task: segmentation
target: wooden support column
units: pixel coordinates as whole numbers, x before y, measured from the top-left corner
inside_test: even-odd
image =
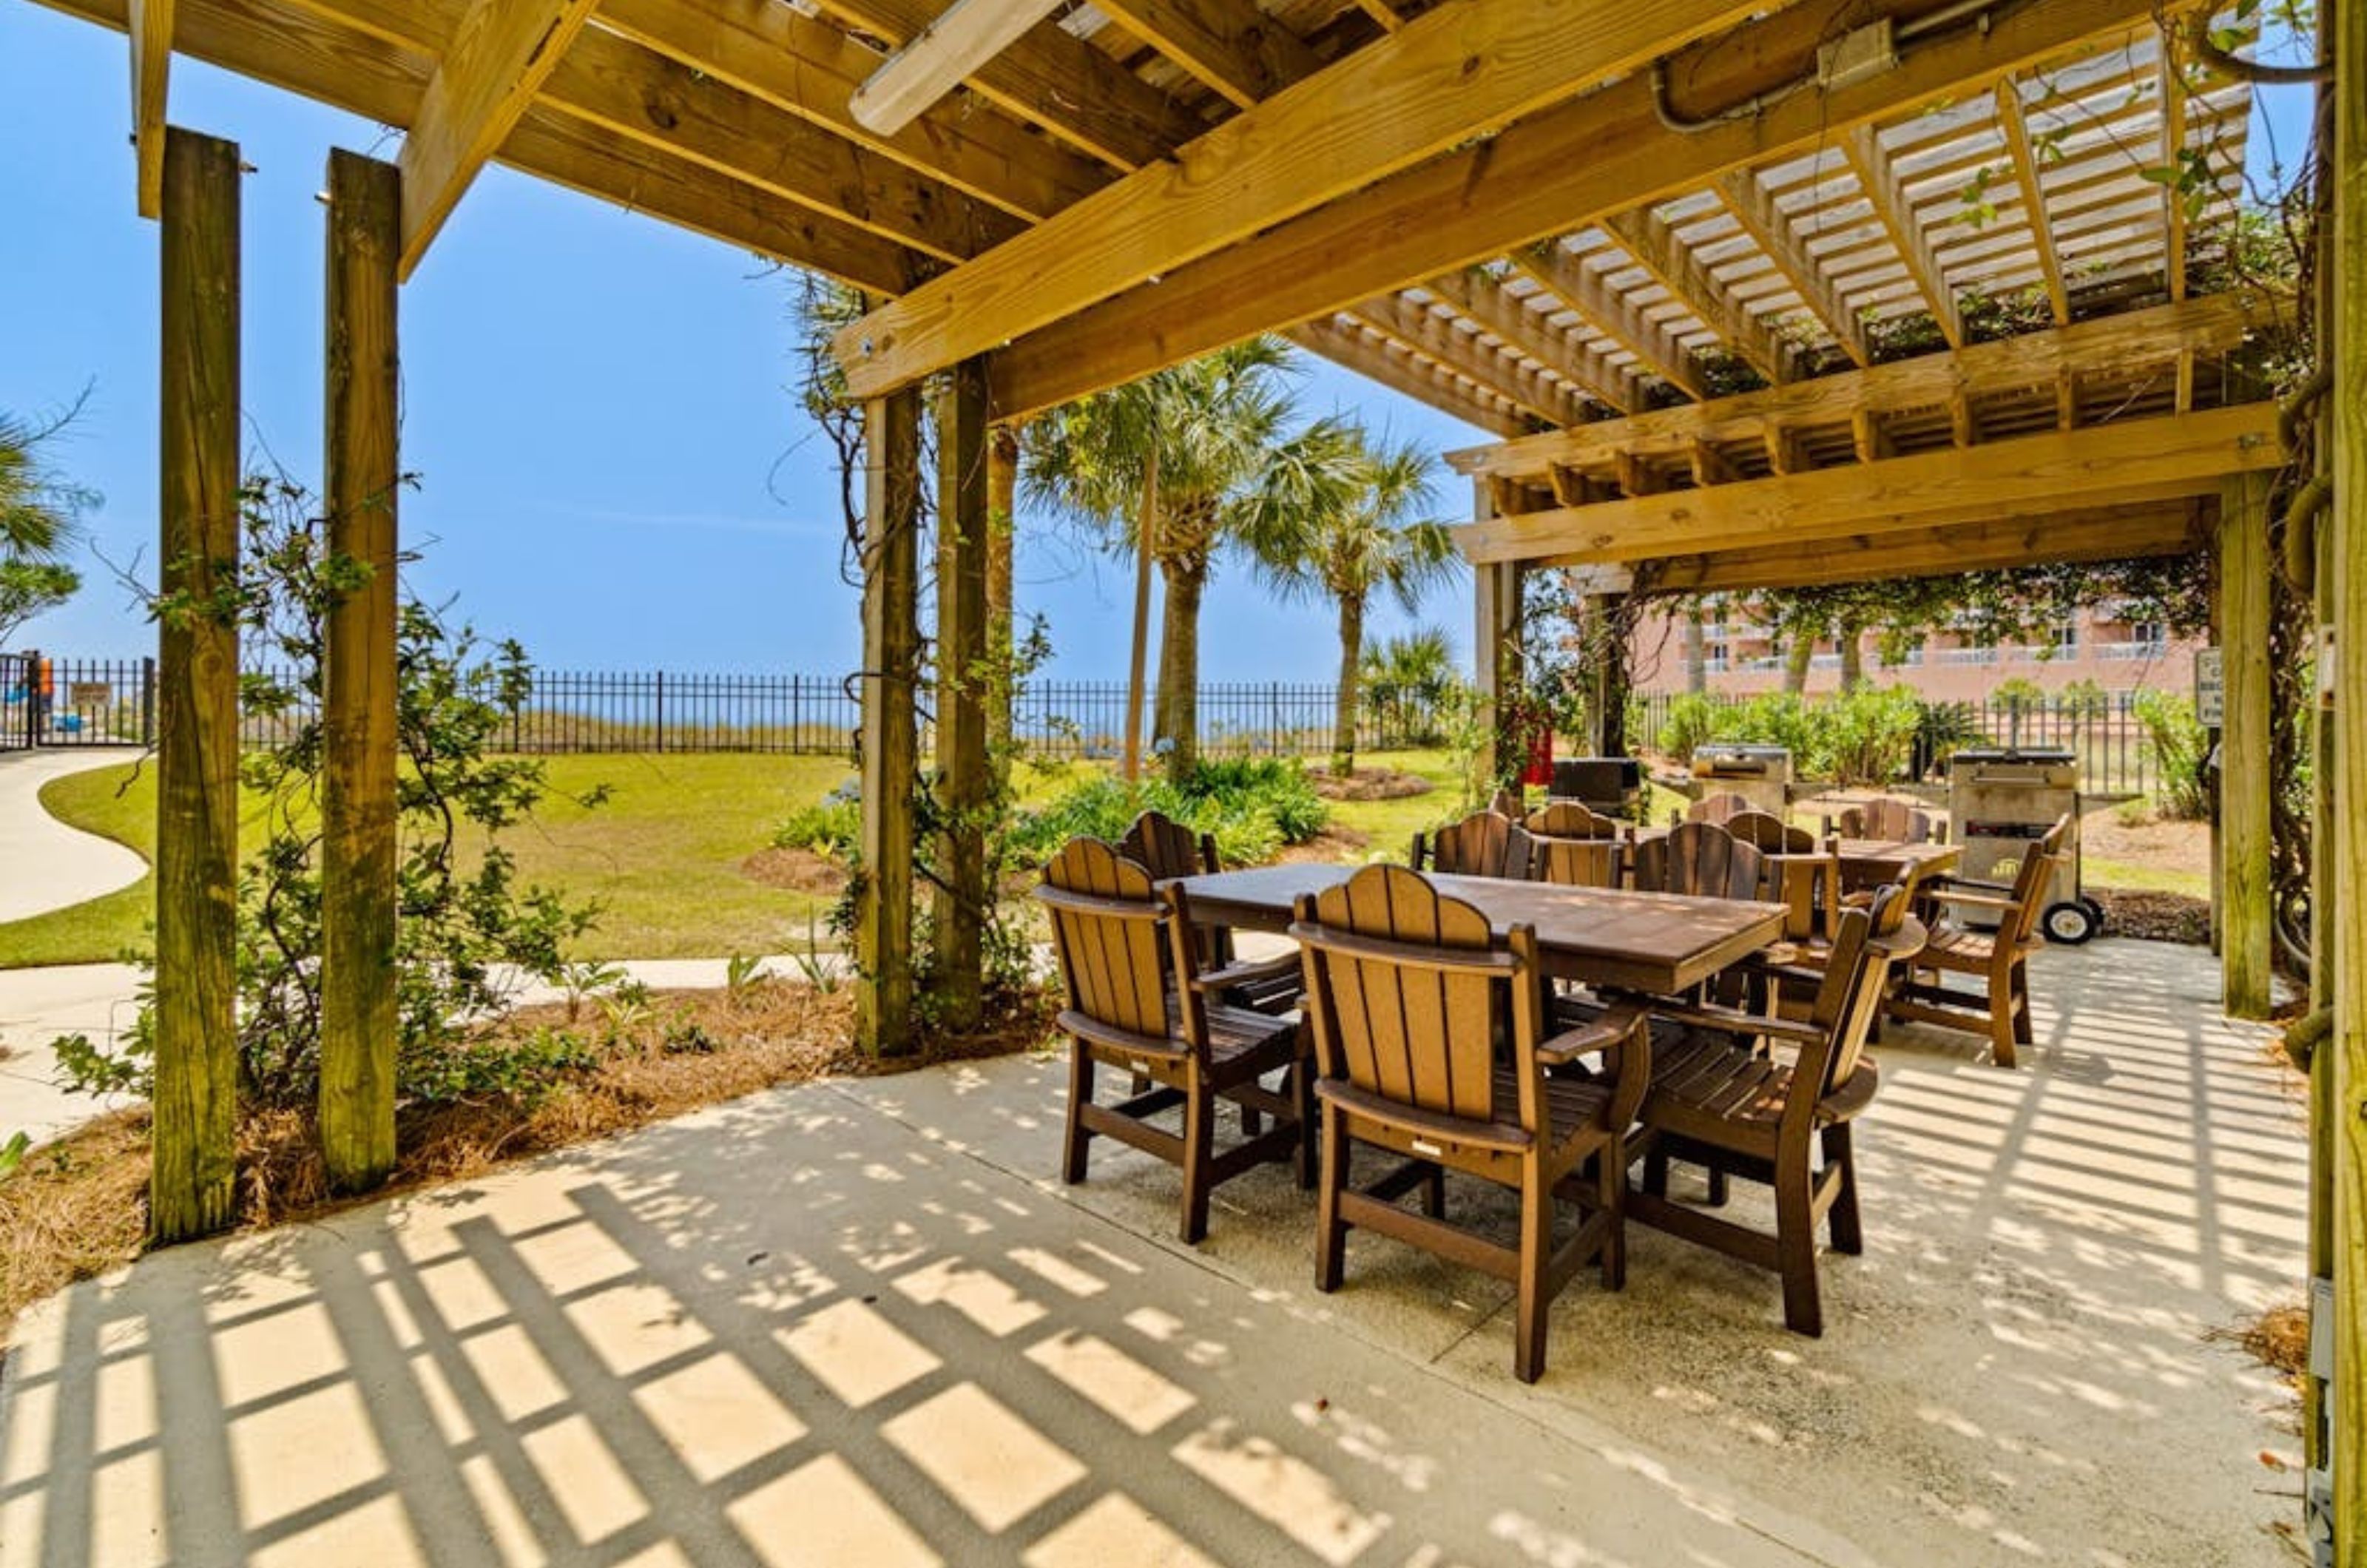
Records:
[[[983,818],[993,806],[988,753],[990,700],[996,683],[987,628],[987,572],[991,529],[987,374],[984,359],[973,357],[945,376],[937,416],[939,468],[935,742],[939,803],[946,820],[934,902],[936,992],[948,1027],[962,1031],[976,1026],[981,1010],[983,925],[987,897]]]
[[[920,390],[913,386],[865,403],[866,444],[861,764],[860,892],[857,906],[857,1035],[861,1047],[873,1055],[897,1055],[912,1047],[913,793],[917,778],[916,669],[917,664],[920,462]]]
[[[2334,948],[2336,1033],[2326,1047],[2337,1052],[2328,1112],[2334,1120],[2334,1366],[2331,1385],[2332,1497],[2337,1563],[2342,1568],[2367,1566],[2367,717],[2360,705],[2367,701],[2367,2],[2347,0],[2328,9],[2329,56],[2336,61],[2333,244],[2337,265],[2333,384],[2320,420],[2334,434],[2333,560],[2336,599],[2337,849],[2326,897],[2337,922]]]
[[[1013,672],[1009,664],[1014,649],[1014,559],[1015,544],[1015,495],[1021,449],[1020,431],[1011,424],[991,426],[988,445],[988,553],[985,587],[988,644],[999,669],[990,697],[989,734],[997,766],[1007,772],[1013,728]]]
[[[1521,567],[1515,562],[1474,564],[1475,619],[1474,664],[1475,688],[1491,713],[1488,739],[1475,763],[1485,779],[1492,781],[1500,766],[1499,750],[1504,727],[1500,704],[1517,694],[1522,595]],[[1490,486],[1484,477],[1474,483],[1474,520],[1483,522],[1497,514]]]
[[[2231,1016],[2266,1018],[2270,1008],[2273,939],[2271,928],[2269,628],[2271,595],[2268,507],[2271,479],[2265,473],[2233,476],[2223,484],[2219,534],[2222,655],[2225,708],[2219,775],[2223,854],[2223,1000]]]
[[[391,1170],[395,1157],[397,824],[397,521],[399,402],[396,268],[401,251],[401,180],[397,166],[340,150],[331,152],[328,167],[325,481],[329,550],[364,569],[362,583],[340,596],[326,614],[323,697],[321,1066],[319,1128],[331,1182],[347,1191],[375,1186]]]
[[[160,621],[153,1114],[150,1231],[160,1244],[191,1238],[222,1227],[233,1219],[237,1084],[234,953],[237,906],[238,635],[234,620],[209,607],[234,578],[239,545],[239,153],[236,144],[168,127],[162,175],[160,581],[170,606]]]

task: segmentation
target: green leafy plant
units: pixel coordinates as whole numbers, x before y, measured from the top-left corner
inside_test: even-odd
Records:
[[[820,801],[793,812],[774,832],[772,842],[776,849],[803,849],[844,859],[853,857],[859,840],[861,812],[859,788],[853,779],[835,788]]]
[[[519,882],[501,835],[527,820],[549,792],[542,763],[493,750],[531,686],[525,651],[511,641],[486,647],[467,626],[448,626],[436,609],[405,595],[397,608],[397,739],[405,763],[397,774],[396,1077],[399,1095],[427,1100],[538,1074],[564,1052],[477,1027],[503,1009],[517,978],[566,984],[565,946],[592,927],[597,908]],[[242,782],[264,800],[262,842],[241,867],[236,939],[238,1042],[243,1095],[248,1104],[308,1108],[316,1095],[321,1014],[321,831],[318,810],[325,749],[320,716],[325,616],[333,604],[367,581],[367,567],[329,549],[325,525],[298,485],[277,479],[251,480],[242,492],[242,557],[237,579],[204,604],[168,594],[152,602],[156,617],[225,615],[286,674],[242,678],[242,716],[277,735],[280,744],[242,756]],[[143,1006],[139,1022],[112,1046],[70,1045],[59,1057],[70,1088],[145,1091],[150,1077],[150,1010]],[[526,1053],[515,1076],[499,1060],[509,1051]],[[604,791],[576,797],[595,807]]]
[[[2210,815],[2212,790],[2207,765],[2210,737],[2196,716],[2191,698],[2154,691],[2143,691],[2133,700],[2133,709],[2144,732],[2145,744],[2159,773],[2157,807],[2162,817],[2176,820],[2202,820]]]
[[[1114,778],[1094,778],[1070,789],[1041,808],[1024,815],[1012,833],[1016,850],[1029,861],[1041,862],[1073,836],[1088,835],[1116,841],[1141,810],[1156,810],[1216,840],[1218,855],[1229,864],[1256,864],[1272,859],[1283,845],[1312,840],[1328,820],[1329,808],[1295,760],[1255,758],[1203,761],[1179,781],[1153,780],[1133,788]]]
[[[0,1144],[0,1179],[5,1179],[19,1168],[30,1148],[29,1134],[21,1130],[13,1134],[5,1144]]]

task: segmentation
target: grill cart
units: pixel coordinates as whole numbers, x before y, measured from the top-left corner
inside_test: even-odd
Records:
[[[1643,781],[1641,762],[1632,758],[1593,757],[1556,760],[1552,766],[1549,797],[1578,800],[1598,814],[1632,819],[1639,804]]]
[[[1787,814],[1789,787],[1793,778],[1793,760],[1790,749],[1773,746],[1719,743],[1695,750],[1692,765],[1693,776],[1704,796],[1728,792],[1741,795],[1756,808],[1782,818]]]
[[[2078,761],[2068,749],[1968,748],[1955,751],[1949,761],[1949,807],[1956,840],[1963,846],[1962,876],[1978,880],[2010,882],[2026,850],[2067,813],[2071,817],[2067,852],[2045,892],[2039,927],[2048,940],[2074,946],[2088,942],[2103,928],[2103,908],[2082,891]]]

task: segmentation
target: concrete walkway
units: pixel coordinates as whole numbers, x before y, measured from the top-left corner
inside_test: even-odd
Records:
[[[124,845],[67,826],[49,815],[39,803],[39,791],[51,780],[79,772],[119,764],[138,755],[127,749],[45,750],[0,753],[0,923],[72,906],[132,885],[148,872],[145,859]]]
[[[2215,966],[2198,950],[2113,941],[2045,954],[2035,973],[2036,1041],[2018,1072],[1993,1068],[1972,1039],[1901,1029],[1879,1049],[1883,1093],[1861,1123],[1867,1251],[1823,1260],[1828,1333],[1815,1341],[1784,1332],[1773,1278],[1652,1232],[1635,1233],[1625,1292],[1579,1280],[1554,1307],[1548,1375],[1533,1388],[1512,1381],[1507,1288],[1383,1240],[1355,1239],[1340,1293],[1310,1290],[1312,1200],[1273,1167],[1223,1187],[1206,1245],[1175,1242],[1176,1173],[1133,1150],[1097,1151],[1085,1186],[1054,1182],[1065,1070],[1049,1054],[771,1092],[531,1166],[304,1225],[158,1255],[29,1313],[0,1382],[0,1568],[164,1562],[908,1564],[1580,1564],[2282,1565],[2295,1503],[2294,1435],[2291,1395],[2215,1332],[2298,1287],[2305,1165],[2299,1107],[2260,1031],[2217,1019]],[[1763,1221],[1764,1192],[1742,1185],[1733,1212]]]

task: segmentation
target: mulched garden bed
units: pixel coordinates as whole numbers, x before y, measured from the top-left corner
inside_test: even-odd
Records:
[[[2104,929],[2105,935],[2208,946],[2210,927],[2210,908],[2206,899],[2169,892],[2108,889],[2090,886],[2085,892],[2103,905],[2106,914]]]
[[[1326,768],[1309,767],[1307,777],[1318,795],[1327,799],[1357,802],[1406,798],[1430,793],[1435,786],[1432,782],[1418,775],[1381,767],[1353,769],[1346,777],[1335,777]]]

